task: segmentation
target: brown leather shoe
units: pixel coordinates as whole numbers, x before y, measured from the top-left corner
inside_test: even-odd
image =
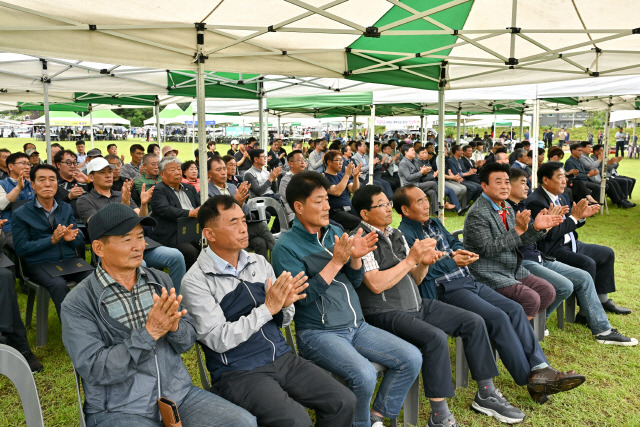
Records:
[[[529,393],[534,400],[539,403],[543,403],[548,400],[547,396],[553,394],[570,390],[579,386],[585,381],[585,376],[577,374],[573,371],[565,372],[567,373],[560,372],[550,366],[545,368],[536,370],[531,372],[529,378],[529,382],[527,386]]]

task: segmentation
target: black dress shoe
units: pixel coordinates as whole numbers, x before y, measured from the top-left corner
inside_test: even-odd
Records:
[[[603,309],[608,312],[616,314],[629,315],[632,311],[629,309],[618,306],[610,299],[606,300],[608,301],[602,303]]]
[[[470,207],[471,206],[467,206],[464,208],[462,208],[457,212],[459,216],[464,216]]]

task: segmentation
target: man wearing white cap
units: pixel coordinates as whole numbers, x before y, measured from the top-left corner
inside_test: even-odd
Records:
[[[88,173],[93,179],[93,190],[80,197],[77,202],[76,209],[81,220],[88,224],[92,216],[103,207],[111,203],[121,203],[130,207],[141,217],[149,216],[148,203],[153,193],[154,186],[145,190],[145,184],[142,184],[140,196],[140,208],[131,198],[131,194],[133,183],[130,179],[124,183],[121,192],[112,190],[114,165],[109,163],[106,159],[100,157],[94,159],[88,163],[87,168]],[[179,293],[180,285],[182,278],[186,272],[186,268],[183,255],[176,249],[163,246],[147,238],[147,244],[144,254],[144,260],[147,266],[160,269],[169,268],[169,273],[177,293]]]

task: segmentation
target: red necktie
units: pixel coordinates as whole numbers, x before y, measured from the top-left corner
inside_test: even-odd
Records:
[[[502,209],[498,212],[500,217],[501,217],[506,229],[508,230],[509,228],[507,222],[507,214],[506,209]]]

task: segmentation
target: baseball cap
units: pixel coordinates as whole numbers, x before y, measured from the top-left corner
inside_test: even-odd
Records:
[[[230,144],[232,145],[234,144],[238,144],[238,140],[236,139],[232,139],[234,140],[231,140]]]
[[[157,223],[152,217],[139,217],[132,208],[120,203],[109,203],[94,214],[91,218],[88,224],[88,232],[92,241],[104,236],[120,236],[129,232],[139,224],[151,226],[155,226]]]
[[[87,165],[87,174],[93,173],[93,172],[102,170],[107,167],[110,167],[111,169],[115,169],[115,166],[111,164],[105,159],[102,157],[97,157],[89,162]]]
[[[101,150],[96,148],[90,150],[85,154],[89,157],[97,157],[102,156]]]
[[[35,154],[39,155],[39,153],[36,149],[32,148],[26,150],[26,154],[29,158],[30,157]]]

